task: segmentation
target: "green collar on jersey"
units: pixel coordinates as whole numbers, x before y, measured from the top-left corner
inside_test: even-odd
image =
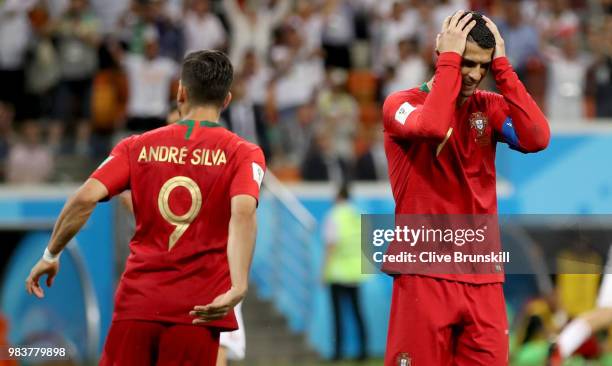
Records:
[[[188,127],[186,132],[185,139],[189,139],[191,135],[192,134],[196,124],[196,121],[192,120],[183,120],[176,123],[180,125],[185,125]],[[204,120],[199,122],[199,126],[202,127],[222,127],[219,123],[215,122],[207,121]]]
[[[427,85],[427,82],[424,82],[419,89],[421,91],[428,93],[430,92],[430,90]]]

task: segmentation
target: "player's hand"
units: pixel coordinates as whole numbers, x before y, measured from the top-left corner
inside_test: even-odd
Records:
[[[472,13],[469,14],[460,19],[465,12],[466,11],[459,11],[454,14],[446,18],[443,24],[441,32],[437,37],[436,42],[436,49],[439,53],[450,52],[454,52],[463,55],[467,41],[467,37],[472,28],[476,25],[476,21],[472,19]]]
[[[229,291],[216,297],[210,304],[203,306],[195,306],[189,314],[196,317],[192,322],[194,324],[200,324],[224,318],[245,296],[245,291],[240,291],[233,287]]]
[[[487,26],[494,36],[496,45],[494,53],[494,58],[505,57],[506,53],[505,52],[505,43],[495,23],[485,16],[483,16],[483,20],[484,18]]]
[[[32,269],[30,273],[25,282],[26,290],[30,295],[34,294],[38,298],[44,298],[44,292],[39,283],[41,276],[47,275],[46,283],[48,287],[51,287],[53,283],[55,277],[59,271],[59,261],[52,263],[50,263],[42,259],[40,259],[36,265]]]

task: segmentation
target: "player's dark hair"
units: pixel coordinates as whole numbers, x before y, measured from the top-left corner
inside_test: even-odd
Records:
[[[462,18],[468,14],[472,13],[472,20],[476,20],[476,25],[472,28],[469,34],[467,39],[478,44],[481,48],[486,49],[491,49],[495,47],[495,39],[493,33],[489,29],[486,24],[486,22],[481,13],[473,11],[464,13],[461,18]]]
[[[229,92],[233,79],[233,67],[228,57],[222,52],[214,50],[204,50],[189,53],[185,58],[182,65],[181,80],[183,87],[186,88],[188,101],[192,104],[197,105],[212,105],[221,106]]]

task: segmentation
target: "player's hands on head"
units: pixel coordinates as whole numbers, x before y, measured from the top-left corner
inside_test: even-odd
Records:
[[[192,316],[197,317],[191,322],[194,324],[200,324],[224,318],[245,296],[245,291],[240,291],[233,287],[229,291],[216,297],[210,304],[202,306],[201,305],[195,306],[189,314]]]
[[[500,57],[505,57],[505,44],[500,32],[494,22],[487,17],[483,15],[483,19],[487,22],[485,23],[494,36],[496,45],[494,53],[494,59]]]
[[[461,18],[465,13],[465,11],[459,11],[454,14],[446,18],[442,26],[441,33],[437,34],[436,45],[436,49],[439,53],[450,52],[454,52],[463,55],[466,45],[468,35],[472,28],[476,25],[476,21],[472,19],[472,13],[468,14]]]
[[[59,271],[59,262],[50,263],[42,259],[32,268],[30,273],[25,282],[26,290],[30,295],[34,295],[39,298],[44,298],[44,292],[39,283],[40,278],[46,274],[47,276],[46,283],[48,287],[51,287],[53,283],[55,277]]]

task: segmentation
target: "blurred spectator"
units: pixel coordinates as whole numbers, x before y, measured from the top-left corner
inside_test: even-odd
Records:
[[[271,158],[271,149],[268,134],[267,120],[265,114],[265,110],[266,100],[269,93],[266,92],[271,75],[270,69],[264,63],[259,61],[256,56],[254,50],[251,49],[246,52],[242,66],[237,76],[245,81],[246,97],[253,105],[256,121],[256,125],[257,139],[267,159]]]
[[[270,47],[273,29],[277,27],[283,20],[290,9],[291,3],[287,0],[274,0],[270,5],[256,1],[246,1],[242,9],[237,0],[224,0],[223,3],[225,10],[225,14],[231,29],[230,58],[235,68],[240,68],[244,55],[249,49],[253,49],[260,60],[265,60]]]
[[[351,55],[350,48],[355,38],[355,16],[354,11],[348,0],[327,0],[323,11],[324,17],[324,25],[322,37],[323,47],[326,53],[325,62],[326,67],[338,67],[347,69],[351,68]]]
[[[125,121],[128,96],[128,87],[127,77],[120,63],[120,58],[113,54],[112,50],[117,44],[109,40],[101,50],[100,54],[101,68],[94,78],[92,97],[92,112],[93,132],[99,134],[108,135],[113,134],[120,125]]]
[[[257,144],[256,118],[254,106],[252,101],[248,99],[246,92],[247,85],[243,78],[238,77],[234,79],[231,90],[232,96],[232,100],[227,109],[222,112],[221,120],[230,130],[248,141]]]
[[[591,32],[589,41],[594,58],[594,62],[590,67],[587,73],[587,94],[593,103],[594,110],[590,115],[600,118],[612,118],[612,19],[612,15],[607,15],[604,22],[601,26],[594,28]]]
[[[394,64],[399,60],[398,49],[398,44],[401,40],[410,38],[416,33],[418,21],[418,14],[416,9],[408,9],[405,1],[396,1],[383,23],[381,31],[382,50],[380,63],[382,67],[387,67]]]
[[[225,49],[227,44],[227,36],[222,24],[217,15],[210,11],[210,0],[193,0],[190,8],[186,13],[184,18],[186,53],[199,50],[214,49]]]
[[[459,10],[470,10],[470,4],[465,0],[438,0],[433,12],[433,23],[439,25],[443,24],[446,17],[454,13]]]
[[[12,136],[14,116],[14,109],[12,105],[0,101],[0,180],[4,180],[5,174],[5,163],[9,153],[10,143]]]
[[[548,67],[547,104],[547,114],[551,122],[566,121],[579,121],[585,118],[584,105],[584,101],[588,60],[584,55],[580,54],[578,40],[576,35],[565,37],[561,40],[561,50],[551,48],[547,54],[549,58]]]
[[[301,166],[301,172],[302,178],[306,181],[329,181],[336,184],[340,184],[347,179],[348,175],[349,169],[345,162],[340,159],[335,152],[332,136],[328,132],[323,126],[319,126],[315,129],[313,138],[311,141],[309,150]]]
[[[183,32],[181,27],[175,24],[169,13],[168,15],[165,11],[166,0],[133,0],[131,7],[126,11],[120,19],[118,25],[122,41],[129,45],[129,48],[132,53],[144,54],[146,45],[145,33],[152,26],[156,29],[158,36],[159,51],[160,55],[177,61],[182,60],[185,48],[185,41]]]
[[[318,53],[321,51],[322,43],[323,24],[324,20],[320,7],[316,1],[315,2],[308,0],[297,0],[296,5],[296,15],[292,20],[292,24],[297,29],[298,33],[304,37],[304,48],[310,53],[314,52]]]
[[[367,181],[384,180],[388,178],[388,174],[386,157],[384,149],[383,136],[382,130],[377,128],[371,128],[362,130],[362,147],[357,144],[356,151],[356,162],[351,176],[353,180],[362,181]]]
[[[24,112],[26,118],[36,119],[48,117],[53,113],[54,98],[57,91],[57,87],[61,74],[61,69],[60,60],[52,39],[49,27],[50,23],[48,11],[45,5],[41,2],[36,5],[30,12],[30,17],[32,33],[28,52],[29,56],[26,65],[26,75],[25,84],[28,108]],[[59,143],[58,139],[62,136],[55,136],[55,144]]]
[[[276,141],[276,149],[281,152],[289,164],[296,165],[301,161],[307,148],[308,140],[308,126],[300,123],[298,119],[298,112],[301,107],[307,104],[312,100],[317,80],[312,78],[307,51],[303,47],[303,40],[294,27],[287,24],[277,31],[278,43],[272,47],[270,54],[272,63],[272,67],[275,72],[271,86],[274,91],[274,98],[278,119],[277,125],[280,141]]]
[[[126,128],[131,131],[145,131],[164,126],[172,97],[171,92],[172,82],[177,79],[179,67],[173,60],[160,55],[157,31],[152,26],[144,31],[145,51],[144,55],[136,54],[128,54],[124,56],[116,48],[115,55],[120,58],[127,74],[128,86],[128,99]]]
[[[100,40],[98,30],[99,24],[95,15],[89,11],[87,0],[70,0],[69,7],[62,17],[51,27],[58,43],[58,52],[61,69],[61,80],[55,105],[55,118],[63,123],[77,122],[77,151],[82,152],[87,151],[89,132],[91,88],[94,74],[98,66],[98,47]]]
[[[309,0],[298,0],[296,6],[296,15],[290,19],[290,23],[296,30],[296,31],[303,39],[302,49],[305,54],[306,60],[305,61],[308,65],[310,77],[313,84],[320,84],[324,79],[324,65],[322,44],[323,20],[320,7],[317,3]]]
[[[382,90],[385,97],[393,92],[408,89],[417,86],[426,81],[428,70],[428,66],[418,51],[419,49],[417,39],[403,39],[398,43],[399,57],[398,62],[394,65],[390,65],[387,69],[388,74]]]
[[[32,5],[32,1],[9,0],[0,5],[0,80],[2,80],[2,88],[0,88],[0,100],[9,102],[15,107],[18,115],[23,108],[24,90],[24,72],[26,52],[30,35],[30,25],[27,13],[28,9]]]
[[[567,0],[544,0],[542,3],[542,8],[536,20],[538,26],[540,30],[543,40],[547,43],[553,43],[555,39],[570,34],[574,34],[579,29],[579,18],[570,8]]]
[[[533,59],[539,59],[539,42],[540,34],[536,28],[524,21],[521,10],[521,2],[517,0],[503,2],[503,11],[504,17],[496,22],[505,42],[507,56],[520,77],[524,76],[527,70],[528,64]]]
[[[359,286],[366,278],[361,272],[361,257],[362,253],[360,249],[361,237],[361,214],[349,201],[350,197],[348,185],[343,184],[338,191],[334,205],[326,216],[324,224],[324,239],[326,246],[323,270],[323,278],[330,288],[334,318],[335,343],[334,347],[333,360],[339,360],[343,358],[342,349],[344,334],[342,323],[343,314],[347,314],[343,305],[348,299],[357,327],[357,333],[359,342],[358,359],[363,360],[367,359],[367,336],[359,300]]]
[[[353,143],[358,125],[359,109],[358,105],[354,97],[347,92],[347,82],[348,76],[346,71],[342,69],[334,69],[329,72],[328,80],[329,88],[322,91],[319,96],[317,103],[317,108],[321,118],[321,122],[327,132],[333,140],[335,153],[346,165],[351,166],[354,161],[354,150]]]
[[[20,139],[10,150],[6,168],[7,182],[14,184],[37,184],[47,182],[53,171],[53,157],[50,149],[41,143],[41,129],[39,125],[33,121],[23,122]]]

